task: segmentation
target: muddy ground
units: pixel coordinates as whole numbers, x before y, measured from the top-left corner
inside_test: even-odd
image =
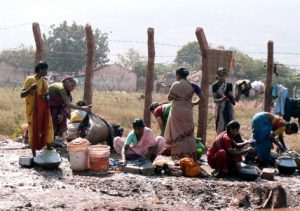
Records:
[[[251,210],[262,206],[269,196],[269,206],[285,206],[292,208],[300,207],[300,177],[297,173],[292,176],[275,176],[275,181],[259,180],[253,182],[237,181],[237,178],[233,179],[215,179],[211,177],[205,178],[192,178],[165,176],[146,176],[130,174],[126,174],[121,172],[111,171],[106,176],[98,176],[90,175],[89,172],[73,173],[70,168],[66,152],[62,150],[63,161],[58,169],[54,170],[46,170],[40,167],[28,168],[23,168],[19,166],[18,159],[20,155],[30,155],[30,149],[0,149],[0,181],[1,185],[0,198],[0,210],[11,210],[176,210],[223,209],[230,208]],[[280,189],[270,192],[271,189],[280,184],[284,190]],[[286,206],[285,204],[284,189],[286,194]]]

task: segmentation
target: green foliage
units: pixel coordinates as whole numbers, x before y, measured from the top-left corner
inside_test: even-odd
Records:
[[[156,63],[155,66],[155,75],[156,79],[158,77],[156,76],[163,75],[170,72],[174,72],[175,68],[176,70],[177,65],[171,64],[166,64]]]
[[[126,55],[118,55],[119,62],[117,63],[130,70],[131,70],[136,73],[138,77],[146,77],[147,67],[147,61],[145,57],[142,57],[138,51],[132,48],[131,48],[124,54]],[[162,75],[168,72],[170,72],[174,70],[173,66],[175,65],[173,64],[169,64],[171,65],[159,63],[155,63],[154,69],[154,78],[157,79],[157,76]]]
[[[13,127],[12,135],[15,139],[16,138],[22,135],[21,129],[19,125],[15,125],[14,129]]]
[[[136,50],[132,48],[130,48],[127,53],[124,54],[126,55],[118,55],[119,62],[118,63],[124,67],[136,73],[137,77],[145,77],[146,75],[147,66],[147,62],[145,58],[141,56],[139,52]]]
[[[233,75],[233,77],[237,78],[238,79],[248,79],[252,81],[256,80],[260,80],[264,82],[266,78],[266,72],[267,70],[266,63],[260,60],[255,60],[246,54],[241,53],[239,52],[235,52],[235,71]],[[276,66],[278,75],[277,77],[273,72],[273,76],[272,83],[275,84],[277,83],[282,84],[289,89],[290,94],[291,94],[294,86],[300,87],[300,73],[294,72],[289,68],[283,65],[279,64],[275,61]]]
[[[181,49],[177,51],[177,54],[175,59],[174,62],[179,65],[187,65],[193,68],[199,68],[201,64],[200,63],[201,51],[198,42],[194,41],[195,42],[190,42],[182,47]]]
[[[248,79],[251,81],[258,80],[265,81],[267,68],[266,67],[266,62],[260,60],[254,59],[248,55],[240,52],[236,48],[231,48],[228,50],[234,51],[235,66],[235,70],[232,76],[236,79]],[[177,55],[175,61],[177,65],[184,65],[191,69],[195,69],[199,67],[200,58],[201,54],[199,46],[197,42],[190,42],[185,45],[179,50],[177,51]],[[277,83],[281,83],[289,89],[290,93],[292,92],[294,86],[300,87],[300,73],[294,72],[289,68],[283,65],[278,64],[275,60],[275,62],[277,65],[277,71],[279,75],[277,76],[273,73],[273,84]],[[225,50],[224,46],[219,45],[216,49]]]
[[[277,83],[282,84],[286,87],[288,88],[289,94],[291,97],[292,95],[292,93],[294,86],[297,86],[299,90],[300,84],[300,73],[298,72],[294,72],[289,68],[285,66],[281,65],[277,65],[277,68],[278,76],[273,76],[273,84]]]
[[[266,68],[263,61],[259,60],[255,60],[251,57],[246,54],[244,54],[239,52],[235,52],[235,71],[233,75],[235,78],[240,79],[248,79],[252,81],[257,80],[264,80],[266,76]]]
[[[50,65],[50,69],[62,72],[69,72],[76,71],[80,70],[85,67],[86,63],[86,35],[84,26],[78,25],[74,22],[69,26],[66,21],[65,21],[58,26],[52,25],[47,37],[47,35],[43,33],[43,39],[45,43],[46,53],[46,60]],[[109,51],[108,46],[107,34],[102,32],[98,29],[94,30],[95,54],[95,65],[99,66],[103,65],[108,62],[107,55]]]
[[[12,50],[5,50],[1,51],[0,56],[0,61],[3,61],[12,66],[23,69],[28,70],[32,70],[34,66],[35,54],[35,49],[34,51],[33,47],[25,47],[23,44],[16,49]]]

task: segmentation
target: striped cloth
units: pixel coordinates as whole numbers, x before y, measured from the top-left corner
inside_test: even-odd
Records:
[[[232,51],[226,51],[213,49],[209,49],[208,52],[208,67],[209,79],[209,83],[211,83],[215,81],[216,79],[216,72],[219,67],[221,67],[225,68],[229,71],[231,72],[233,71],[234,61],[234,55]]]

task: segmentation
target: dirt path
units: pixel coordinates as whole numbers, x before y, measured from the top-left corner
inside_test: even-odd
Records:
[[[67,210],[99,210],[103,209],[112,210],[174,210],[174,206],[180,210],[217,209],[223,209],[232,206],[236,208],[253,209],[261,205],[268,194],[271,187],[281,184],[285,190],[287,195],[287,203],[288,207],[300,207],[300,179],[299,175],[287,177],[276,176],[274,181],[259,180],[255,182],[248,182],[229,180],[218,180],[211,178],[199,178],[142,176],[138,175],[119,173],[111,173],[105,176],[90,176],[88,172],[77,174],[73,174],[70,168],[67,158],[63,157],[63,161],[59,169],[50,171],[37,167],[29,169],[19,167],[18,158],[21,155],[30,155],[30,149],[25,150],[0,150],[0,182],[1,186],[0,197],[0,209],[18,209]],[[238,198],[234,202],[233,198]]]

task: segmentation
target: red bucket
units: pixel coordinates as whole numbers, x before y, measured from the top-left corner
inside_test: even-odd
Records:
[[[101,173],[99,174],[107,173],[109,169],[109,163],[110,147],[105,145],[93,145],[88,147],[89,163],[89,167],[93,174],[94,173]]]

